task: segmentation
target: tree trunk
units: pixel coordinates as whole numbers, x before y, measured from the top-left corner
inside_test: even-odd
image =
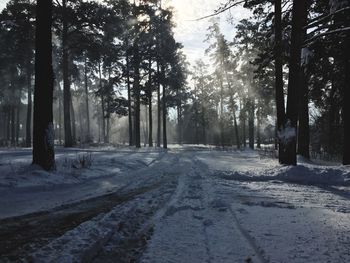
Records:
[[[127,83],[128,109],[128,123],[129,141],[129,146],[130,146],[134,145],[133,138],[133,132],[132,113],[131,94],[130,74],[130,67],[129,54],[129,50],[127,50],[126,53],[126,69]],[[128,44],[127,45],[127,49],[129,49],[128,46]],[[129,43],[127,41],[125,42]]]
[[[20,111],[21,101],[19,96],[16,108],[16,136],[15,140],[17,147],[19,144],[20,128]]]
[[[72,147],[73,145],[70,110],[71,108],[70,104],[71,102],[71,94],[69,76],[69,59],[67,38],[68,36],[68,28],[66,14],[66,6],[67,0],[62,0],[63,14],[63,20],[62,43],[62,49],[63,55],[62,53],[63,81],[63,93],[64,120],[65,142],[65,147]]]
[[[299,154],[305,158],[308,159],[310,158],[309,147],[310,141],[309,120],[308,97],[308,89],[307,78],[306,74],[302,68],[301,73],[300,85],[300,89],[299,114],[299,118],[298,141],[298,154]]]
[[[59,106],[58,111],[59,117],[58,115],[59,123],[59,144],[62,145],[62,91],[61,89],[60,82],[57,80],[58,94],[58,100]]]
[[[245,149],[247,145],[246,142],[246,105],[245,100],[244,98],[242,103],[240,103],[244,106],[242,107],[241,108],[241,114],[242,130],[242,136],[243,146]]]
[[[134,55],[133,59],[134,59],[133,63],[134,73],[134,79],[133,88],[135,100],[135,116],[134,120],[135,124],[134,123],[135,133],[135,145],[137,148],[141,148],[141,143],[140,138],[141,140],[140,127],[140,102],[141,104],[140,97],[140,71],[139,73],[140,62],[139,55],[138,44],[137,40],[135,40],[134,45]]]
[[[283,55],[282,46],[282,17],[281,0],[275,0],[275,25],[274,23],[275,31],[275,92],[276,108],[277,122],[276,120],[277,127],[276,131],[278,146],[278,151],[279,161],[282,165],[286,163],[285,158],[285,146],[282,140],[281,134],[284,129],[285,125],[285,109],[283,81],[283,66],[282,59]]]
[[[167,149],[167,110],[166,93],[166,85],[163,84],[163,91],[162,104],[163,126],[163,148],[166,149]],[[162,74],[164,74],[164,72],[162,69]]]
[[[309,115],[308,101],[309,103],[308,96],[308,82],[306,69],[307,67],[306,63],[308,57],[304,57],[304,61],[301,63],[300,74],[300,86],[299,84],[300,90],[299,113],[299,124],[297,140],[297,144],[298,154],[309,160],[310,157],[309,149],[310,141]],[[307,32],[306,28],[302,28],[303,42],[306,38]],[[307,11],[308,5],[304,8],[304,12],[306,12],[305,17],[304,25],[306,25],[307,15]],[[308,56],[305,53],[304,56]]]
[[[15,146],[15,136],[16,138],[15,131],[15,106],[13,105],[11,105],[11,146]]]
[[[343,126],[344,132],[343,155],[343,164],[345,165],[349,165],[350,163],[350,135],[349,137],[350,131],[350,77],[350,52],[349,48],[350,44],[350,36],[349,32],[347,32],[344,49],[343,49],[345,53],[344,59],[345,57],[345,68],[344,66],[345,81],[343,89]]]
[[[148,79],[149,83],[148,92],[148,118],[149,124],[148,139],[149,147],[153,147],[153,125],[152,106],[152,99],[153,95],[152,88],[152,73],[151,69],[152,63],[151,58],[149,58],[148,73],[149,74]]]
[[[262,119],[261,116],[261,106],[259,101],[259,103],[257,113],[257,133],[256,131],[257,135],[257,148],[260,149],[261,147],[261,132],[260,134],[261,124]]]
[[[179,102],[177,108],[177,112],[178,128],[178,142],[181,146],[182,144],[182,132],[183,128],[182,111],[181,102]]]
[[[10,128],[11,126],[11,109],[9,108],[7,109],[6,120],[7,124],[6,127],[7,127],[6,132],[7,146],[9,142],[10,142],[11,136]]]
[[[105,111],[105,105],[104,92],[102,82],[102,76],[101,63],[99,60],[98,64],[99,82],[99,88],[101,93],[100,98],[101,96],[101,106],[102,118],[101,116],[102,127],[101,125],[102,131],[101,136],[103,140],[104,143],[106,143],[106,128]]]
[[[255,111],[255,102],[254,98],[249,98],[249,105],[248,109],[249,111],[248,122],[249,144],[250,149],[254,149],[254,142],[255,144],[254,135],[254,129]]]
[[[202,117],[201,115],[202,119],[202,128],[203,140],[203,144],[206,145],[207,145],[207,140],[206,136],[207,138],[206,131],[206,123],[205,118],[206,112],[204,107],[202,107],[202,115],[201,113]]]
[[[220,136],[221,146],[224,147],[224,122],[223,115],[224,109],[223,105],[224,93],[223,95],[224,90],[222,77],[220,77]]]
[[[33,137],[33,164],[38,164],[47,170],[51,170],[55,169],[54,149],[54,138],[53,115],[52,105],[53,103],[53,83],[54,81],[52,63],[52,35],[51,31],[52,17],[52,0],[37,0],[36,36],[35,69],[35,80],[34,103],[34,114]]]
[[[303,35],[302,33],[303,27],[306,23],[307,10],[307,1],[293,0],[292,22],[291,45],[289,68],[288,94],[287,99],[286,126],[282,132],[284,137],[284,141],[286,149],[286,158],[284,164],[291,165],[297,165],[296,152],[296,140],[297,132],[298,110],[298,97],[300,96],[300,92],[299,88],[300,84],[301,60],[301,50],[303,42]]]
[[[157,74],[158,78],[157,89],[157,108],[158,106],[157,113],[157,147],[160,147],[161,143],[160,144],[161,136],[161,104],[160,87],[160,82],[159,78],[160,74],[160,69],[159,62],[157,62]]]
[[[32,74],[30,66],[30,61],[27,66],[27,91],[28,103],[27,108],[26,127],[26,144],[25,142],[26,147],[31,147],[31,131],[32,113],[32,96],[31,77]]]
[[[89,96],[88,85],[87,68],[87,59],[85,56],[84,67],[85,87],[85,97],[86,115],[87,123],[86,121],[87,128],[86,126],[87,132],[86,136],[85,141],[89,143],[90,142],[92,141],[90,129],[90,121],[89,104]]]
[[[72,119],[71,128],[72,126],[72,138],[73,144],[76,144],[77,140],[76,135],[76,123],[75,112],[73,102],[73,98],[71,95],[70,103],[70,107]]]
[[[238,127],[236,114],[236,110],[233,111],[234,124],[235,132],[236,140],[237,148],[240,149],[241,147],[239,133]]]

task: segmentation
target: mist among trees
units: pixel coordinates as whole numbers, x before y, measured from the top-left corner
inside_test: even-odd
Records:
[[[45,136],[58,145],[69,147],[93,144],[127,144],[138,148],[142,146],[167,148],[168,143],[213,145],[221,147],[233,146],[239,149],[268,147],[278,149],[279,161],[284,164],[296,164],[296,153],[300,154],[306,158],[320,154],[342,158],[345,165],[349,162],[348,122],[348,88],[349,38],[348,34],[349,12],[347,1],[293,1],[229,1],[220,5],[211,16],[199,19],[212,19],[206,38],[198,41],[205,41],[207,48],[200,59],[191,64],[187,61],[181,45],[174,37],[173,9],[162,6],[161,1],[94,1],[66,0],[53,2],[51,17],[41,17],[40,1],[12,0],[1,13],[0,43],[1,87],[1,142],[3,146],[39,146],[38,151],[49,142],[39,142]],[[252,12],[252,17],[232,26],[236,33],[234,39],[227,39],[221,31],[219,21],[215,15],[241,3]],[[48,59],[52,53],[52,63]]]

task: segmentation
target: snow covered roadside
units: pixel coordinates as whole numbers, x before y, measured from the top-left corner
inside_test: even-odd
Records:
[[[31,152],[27,150],[22,150],[0,151],[0,219],[51,209],[55,207],[103,195],[121,188],[130,183],[130,178],[124,177],[134,171],[151,166],[155,162],[163,158],[166,152],[161,150],[148,151],[142,150],[139,151],[126,149],[124,150],[86,150],[72,149],[68,150],[62,149],[58,149],[56,155],[57,171],[53,172],[47,172],[36,166],[30,165],[31,159]],[[79,167],[79,160],[83,158],[91,158],[91,165],[86,167]]]
[[[199,153],[199,159],[208,165],[208,168],[215,171],[216,176],[229,180],[252,181],[272,181],[277,180],[290,183],[294,183],[310,185],[346,186],[350,186],[350,166],[324,166],[311,163],[313,162],[302,160],[300,157],[298,166],[285,166],[279,165],[277,161],[272,159],[260,159],[257,153],[253,151],[238,151],[233,154],[229,153],[223,153],[218,156],[218,155],[203,152]],[[208,159],[206,155],[211,156]]]

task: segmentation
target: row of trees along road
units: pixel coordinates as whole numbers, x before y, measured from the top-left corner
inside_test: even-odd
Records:
[[[310,1],[280,1],[230,0],[218,8],[214,14],[200,19],[206,19],[241,4],[252,11],[253,17],[240,21],[236,27],[235,39],[228,41],[220,31],[219,20],[213,19],[208,31],[209,46],[207,52],[214,68],[207,66],[202,60],[198,60],[193,70],[193,81],[195,88],[192,95],[193,105],[186,113],[185,119],[194,119],[194,140],[204,143],[208,141],[221,145],[236,144],[238,148],[245,146],[248,141],[250,148],[260,147],[261,142],[269,143],[276,137],[276,147],[279,151],[279,162],[291,166],[297,164],[297,154],[310,159],[310,151],[314,154],[325,153],[332,155],[342,155],[344,164],[350,163],[349,125],[349,61],[350,5],[349,1],[336,0]],[[275,135],[271,125],[274,119],[276,123]]]
[[[220,6],[213,16],[240,4],[252,11],[253,16],[240,22],[236,27],[236,37],[229,42],[221,32],[218,21],[214,19],[208,30],[207,41],[209,46],[206,52],[213,66],[209,67],[201,60],[197,61],[192,71],[193,89],[186,89],[187,65],[179,43],[175,41],[173,34],[172,10],[162,8],[160,1],[140,1],[112,0],[101,2],[76,0],[48,1],[37,1],[37,6],[30,0],[12,0],[1,13],[0,38],[0,77],[2,85],[0,92],[2,136],[13,145],[18,144],[21,130],[20,116],[23,109],[22,98],[27,99],[25,144],[30,147],[31,137],[32,78],[35,74],[34,108],[33,161],[48,169],[54,168],[53,135],[54,130],[60,143],[63,139],[67,148],[79,141],[90,142],[94,140],[93,131],[97,130],[99,141],[109,142],[113,123],[112,115],[127,116],[129,144],[141,147],[142,108],[146,110],[148,145],[153,146],[153,135],[155,130],[157,146],[167,147],[167,108],[176,108],[177,126],[177,142],[200,143],[213,143],[222,146],[236,144],[239,149],[248,143],[251,148],[275,139],[279,150],[279,160],[282,164],[295,165],[297,152],[309,159],[310,145],[312,152],[342,153],[344,165],[350,163],[349,121],[349,22],[349,1],[343,0],[300,1],[264,0],[230,0]],[[153,130],[154,117],[157,127]],[[152,108],[156,101],[156,111]]]

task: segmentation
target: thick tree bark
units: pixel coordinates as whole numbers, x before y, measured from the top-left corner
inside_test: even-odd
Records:
[[[85,87],[85,98],[86,116],[86,121],[87,119],[86,126],[86,136],[85,140],[86,142],[90,142],[92,141],[90,129],[90,121],[89,104],[89,97],[88,84],[87,67],[87,60],[85,56],[84,67]]]
[[[301,72],[300,87],[300,94],[299,99],[300,97],[299,106],[299,117],[298,140],[298,154],[299,154],[305,158],[308,159],[310,158],[309,148],[310,140],[309,117],[308,98],[308,89],[307,78],[306,74],[302,68]]]
[[[303,60],[301,64],[300,73],[300,94],[299,99],[300,97],[299,104],[299,121],[297,141],[297,150],[300,155],[307,159],[311,158],[310,157],[309,149],[310,141],[310,137],[309,116],[309,112],[308,101],[309,103],[308,95],[309,95],[307,74],[306,70],[307,66],[307,54],[304,54]],[[305,6],[303,11],[305,12],[304,16],[305,22],[304,20],[304,25],[306,25],[307,19],[307,15],[308,5]],[[307,31],[305,27],[302,30],[303,41],[305,40],[307,35]]]
[[[54,149],[54,138],[53,115],[52,105],[53,103],[53,84],[54,80],[53,76],[52,59],[52,41],[51,37],[52,11],[52,0],[38,0],[37,3],[36,35],[35,70],[34,112],[33,139],[33,164],[38,164],[47,170],[51,170],[55,169]]]
[[[27,91],[28,103],[27,108],[26,127],[26,144],[25,142],[26,147],[31,147],[31,131],[32,113],[32,106],[33,108],[32,101],[32,95],[31,78],[32,74],[30,65],[30,61],[27,66]]]
[[[307,12],[305,10],[307,7],[307,1],[293,0],[292,22],[291,45],[289,68],[288,92],[287,99],[286,125],[282,133],[286,149],[286,158],[284,164],[291,165],[297,165],[296,152],[297,122],[298,120],[298,98],[300,95],[300,91],[299,87],[300,83],[301,61],[301,50],[303,42],[303,36],[302,31],[306,21]]]
[[[281,0],[275,0],[275,19],[274,23],[275,35],[275,92],[276,108],[277,122],[276,120],[277,128],[277,133],[276,131],[278,146],[278,153],[279,161],[282,165],[286,163],[285,158],[285,146],[280,136],[285,126],[285,103],[284,99],[283,66],[282,59],[283,55],[282,48],[282,17]]]
[[[63,55],[62,53],[63,81],[63,97],[64,119],[65,143],[65,147],[72,147],[73,143],[71,123],[71,114],[70,116],[71,108],[71,95],[69,75],[69,63],[68,44],[67,40],[68,36],[68,28],[66,14],[66,6],[67,0],[62,0],[63,14],[62,13],[63,19],[62,44],[62,49]]]

